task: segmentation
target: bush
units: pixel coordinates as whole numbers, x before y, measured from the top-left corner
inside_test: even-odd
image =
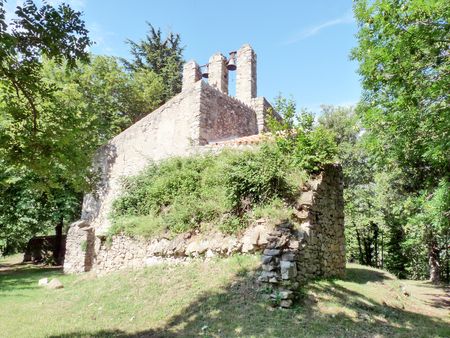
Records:
[[[113,203],[113,233],[124,232],[130,235],[151,236],[164,231],[179,233],[203,226],[213,225],[225,232],[236,232],[248,226],[251,217],[256,218],[265,217],[275,221],[290,217],[289,205],[307,179],[307,173],[318,172],[323,164],[333,162],[337,151],[333,134],[322,127],[314,127],[314,117],[306,112],[296,116],[295,105],[292,101],[278,99],[277,108],[284,118],[283,122],[271,121],[276,141],[263,144],[258,149],[243,151],[223,151],[217,155],[199,155],[191,157],[167,159],[157,164],[151,164],[141,174],[124,180],[124,193]]]
[[[290,163],[290,166],[303,169],[310,173],[318,173],[324,164],[336,162],[337,156],[337,147],[334,133],[320,125],[316,126],[314,123],[314,117],[312,113],[305,111],[297,112],[295,102],[278,96],[275,106],[275,110],[282,116],[283,120],[279,121],[273,117],[269,121],[269,127],[275,136],[276,144],[278,148]]]
[[[166,231],[173,233],[180,233],[205,225],[217,226],[222,231],[229,233],[236,232],[246,227],[248,223],[248,214],[251,209],[260,206],[269,205],[275,200],[289,200],[299,188],[306,177],[301,170],[292,168],[276,145],[265,144],[259,150],[247,151],[224,151],[217,155],[206,155],[183,158],[174,158],[150,165],[140,174],[134,177],[127,178],[123,181],[124,193],[114,202],[112,217],[113,222],[112,233],[124,232],[129,235],[150,236]]]
[[[289,171],[288,163],[278,147],[272,145],[264,144],[259,151],[248,151],[243,153],[232,160],[229,166],[226,176],[226,182],[228,190],[228,195],[236,213],[240,213],[246,209],[249,205],[269,203],[274,198],[290,197],[294,189],[288,183],[286,179]]]

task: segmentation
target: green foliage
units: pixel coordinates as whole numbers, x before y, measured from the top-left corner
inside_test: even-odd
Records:
[[[373,2],[363,1],[356,1],[354,9],[359,26],[358,40],[359,44],[352,54],[360,63],[359,71],[361,75],[364,91],[359,110],[365,126],[370,130],[370,145],[381,162],[388,163],[394,159],[400,166],[407,168],[410,181],[406,183],[416,190],[420,190],[423,184],[435,184],[448,169],[450,146],[448,134],[450,127],[450,102],[448,89],[450,86],[448,48],[450,29],[449,17],[450,5],[446,0],[424,1],[415,0],[403,1],[378,0]]]
[[[359,61],[359,71],[362,77],[363,95],[357,110],[365,129],[366,148],[379,174],[384,172],[387,179],[396,189],[386,189],[380,195],[391,201],[388,207],[380,209],[389,235],[389,253],[386,263],[401,276],[425,277],[425,264],[429,264],[429,276],[434,282],[443,276],[442,266],[446,268],[448,280],[449,261],[447,249],[448,235],[446,231],[441,232],[441,222],[433,221],[425,196],[436,195],[442,183],[449,180],[450,145],[448,132],[450,128],[450,101],[448,88],[450,88],[448,48],[450,29],[449,17],[450,5],[446,0],[424,1],[418,0],[398,1],[379,0],[373,1],[359,0],[354,3],[354,12],[359,26],[358,47],[353,50],[352,57]]]
[[[89,189],[94,179],[89,170],[93,154],[98,147],[142,117],[157,108],[163,101],[165,86],[162,77],[147,69],[140,69],[130,74],[112,57],[89,57],[86,48],[90,43],[80,13],[72,11],[67,5],[61,5],[57,9],[45,4],[39,9],[30,0],[16,10],[17,19],[9,23],[4,21],[3,0],[0,12],[0,109],[0,170],[0,251],[9,252],[19,251],[34,234],[46,234],[58,223],[69,224],[79,213],[83,191]]]
[[[288,185],[286,179],[287,173],[289,168],[286,159],[278,147],[267,145],[263,145],[259,151],[255,152],[246,152],[232,160],[227,171],[227,187],[230,201],[235,209],[238,213],[253,204],[258,204],[267,203],[275,197],[291,196],[291,189]]]
[[[77,125],[78,119],[57,105],[53,99],[53,87],[45,82],[42,77],[42,55],[58,63],[65,59],[69,67],[74,67],[77,60],[87,61],[88,57],[86,50],[91,43],[79,12],[74,11],[65,3],[57,8],[45,4],[39,8],[31,1],[25,1],[23,5],[16,8],[16,19],[6,23],[4,15],[0,16],[0,87],[0,154],[6,162],[19,163],[44,176],[52,176],[50,173],[54,167],[60,167],[63,176],[67,174],[66,167],[71,164],[67,157],[60,152],[55,157],[53,154],[73,141],[70,129]],[[4,3],[2,0],[0,7],[3,14]],[[72,161],[78,161],[73,155]]]
[[[425,192],[414,198],[409,198],[405,203],[413,211],[404,228],[405,234],[405,239],[402,243],[402,248],[409,259],[405,266],[408,274],[416,278],[424,278],[428,276],[427,265],[427,255],[432,248],[439,252],[440,257],[438,257],[441,262],[445,262],[449,260],[448,253],[448,248],[450,241],[450,185],[449,181],[442,179],[435,190],[431,193]]]
[[[295,102],[291,99],[287,99],[280,96],[277,98],[274,109],[282,118],[281,122],[273,117],[269,123],[269,128],[275,136],[278,149],[282,152],[291,166],[303,168],[311,173],[318,172],[324,164],[336,162],[337,148],[333,133],[319,125],[314,125],[314,116],[310,113],[306,111],[297,112]]]
[[[62,220],[70,220],[78,210],[80,197],[79,192],[86,183],[82,169],[89,165],[90,159],[85,156],[86,150],[83,145],[89,144],[86,135],[82,133],[86,125],[83,115],[69,107],[60,104],[55,94],[55,87],[43,77],[43,60],[51,60],[55,65],[65,63],[68,70],[73,69],[78,61],[83,62],[88,60],[87,47],[91,44],[80,13],[74,11],[67,5],[63,4],[55,8],[45,3],[39,8],[31,1],[25,1],[22,6],[17,6],[15,14],[17,18],[8,23],[5,19],[4,1],[0,1],[0,179],[0,252],[11,252],[22,247],[31,236],[38,233],[46,234],[50,226]]]
[[[276,198],[268,203],[260,205],[254,207],[252,211],[252,217],[256,219],[264,218],[269,220],[275,224],[291,218],[292,211],[291,211],[286,202],[279,198]],[[293,185],[296,186],[302,186],[300,185]]]
[[[243,216],[230,215],[224,219],[219,223],[219,230],[223,232],[224,233],[230,234],[237,233],[242,230],[246,228],[248,226],[248,222],[249,220],[245,213]]]
[[[59,221],[69,222],[75,218],[80,211],[80,202],[81,195],[75,192],[69,187],[47,191],[43,190],[41,186],[40,180],[36,179],[35,175],[25,168],[19,171],[8,166],[4,166],[0,159],[0,253],[7,254],[22,250],[30,238],[37,234],[46,235]]]
[[[180,34],[169,32],[164,39],[160,28],[156,29],[149,23],[149,31],[144,40],[137,43],[129,39],[127,41],[131,48],[132,61],[122,60],[127,68],[132,72],[151,71],[164,79],[164,86],[162,99],[163,103],[181,91],[183,59],[182,54],[184,47],[181,46]]]
[[[124,183],[125,193],[114,204],[114,215],[115,231],[122,230],[141,235],[147,234],[151,235],[164,224],[171,232],[182,232],[194,227],[199,226],[201,222],[207,222],[218,218],[229,208],[225,190],[223,188],[225,180],[223,175],[226,158],[231,155],[225,154],[218,158],[211,156],[202,156],[190,158],[175,158],[164,161],[158,164],[152,164],[142,173],[135,177],[125,179]],[[130,227],[129,222],[138,221],[138,225]],[[125,219],[130,216],[137,216],[130,221]],[[145,217],[143,222],[141,216]]]
[[[212,225],[225,232],[236,232],[247,226],[253,208],[266,206],[271,209],[280,204],[279,199],[288,200],[299,188],[299,178],[306,178],[299,173],[293,174],[296,170],[288,167],[283,155],[275,145],[263,145],[260,150],[238,152],[224,151],[217,155],[210,155],[168,159],[157,164],[152,164],[142,173],[135,177],[124,179],[124,194],[115,201],[112,217],[114,225],[112,231],[115,233],[123,231],[129,234],[148,236],[167,230],[174,233],[178,233],[203,226]],[[256,215],[263,215],[262,209]]]

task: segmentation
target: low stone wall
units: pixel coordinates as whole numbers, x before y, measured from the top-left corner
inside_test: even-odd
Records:
[[[267,243],[267,236],[273,227],[267,220],[261,219],[256,222],[254,226],[248,228],[240,236],[228,235],[218,232],[201,233],[193,232],[181,234],[173,238],[161,237],[147,240],[140,238],[133,238],[123,235],[112,236],[110,240],[105,237],[100,238],[93,236],[93,229],[84,225],[87,223],[81,223],[70,229],[71,233],[67,246],[71,248],[70,252],[72,256],[68,257],[70,264],[65,264],[64,269],[65,273],[78,273],[88,271],[93,271],[97,273],[104,273],[129,268],[139,268],[164,262],[181,262],[190,258],[203,257],[227,256],[237,253],[246,253],[261,252]]]

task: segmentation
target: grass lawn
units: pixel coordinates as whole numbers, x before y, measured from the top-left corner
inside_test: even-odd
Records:
[[[135,271],[126,271],[99,277],[88,273],[76,276],[62,275],[61,270],[18,264],[16,258],[0,261],[0,337],[159,337],[336,337],[450,337],[449,292],[424,282],[401,281],[386,272],[353,264],[348,265],[346,278],[342,280],[325,280],[312,282],[305,289],[302,301],[294,309],[286,310],[269,308],[263,301],[254,283],[254,276],[260,258],[253,256],[236,256],[231,258],[211,260],[207,262],[197,261],[181,265],[161,265]],[[37,286],[38,280],[44,277],[58,277],[64,284],[64,289],[50,290]]]

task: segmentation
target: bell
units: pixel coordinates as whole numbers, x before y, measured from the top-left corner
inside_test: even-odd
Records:
[[[237,69],[236,64],[235,58],[236,52],[229,52],[230,56],[227,64],[227,68],[229,71],[233,71]]]
[[[209,77],[208,64],[207,64],[203,66],[203,70],[202,75],[203,78],[207,78]]]

